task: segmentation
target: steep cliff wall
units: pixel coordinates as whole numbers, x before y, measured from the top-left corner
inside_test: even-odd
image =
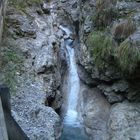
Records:
[[[63,72],[65,69],[65,60],[65,56],[63,56],[63,50],[61,53],[61,39],[64,33],[60,31],[56,22],[57,16],[56,9],[57,11],[57,2],[55,1],[32,0],[31,1],[17,0],[19,1],[10,0],[7,10],[5,21],[5,28],[2,42],[1,49],[2,62],[0,72],[0,84],[5,83],[11,90],[12,114],[20,126],[31,140],[42,140],[46,139],[50,140],[54,140],[59,138],[61,133],[61,123],[59,115],[55,111],[55,109],[58,113],[62,103],[62,96],[60,92],[61,80]],[[61,57],[64,57],[63,62],[61,61]],[[63,67],[63,71],[61,71],[61,67]]]
[[[111,105],[110,114],[107,120],[103,119],[105,121],[108,128],[108,138],[103,138],[106,139],[120,140],[127,139],[139,139],[139,114],[140,95],[139,92],[140,88],[139,87],[140,76],[139,71],[140,54],[139,45],[140,38],[139,32],[140,22],[140,13],[139,9],[140,5],[140,2],[136,0],[131,1],[125,0],[112,0],[114,1],[106,0],[77,0],[67,1],[63,0],[61,3],[61,7],[63,11],[67,16],[75,27],[79,39],[79,43],[76,47],[77,57],[77,62],[79,66],[79,75],[82,81],[89,86],[98,88],[104,99]],[[83,111],[83,116],[85,116],[85,124],[87,133],[91,136],[91,139],[96,139],[95,130],[98,135],[98,128],[100,129],[99,121],[95,121],[101,117],[98,112],[102,111],[99,106],[94,104],[96,92],[95,90],[95,95],[93,95],[93,100],[91,94],[88,95],[86,92],[83,92],[86,97],[84,104],[85,111]],[[93,125],[99,127],[95,129]],[[103,133],[97,138],[101,138]],[[102,102],[101,100],[98,102]]]
[[[62,46],[66,37],[60,28],[59,24],[66,25],[70,25],[75,28],[76,35],[71,35],[78,41],[75,43],[75,47],[77,58],[77,62],[79,69],[79,76],[82,82],[81,87],[81,95],[80,100],[81,104],[81,115],[84,119],[85,129],[91,140],[99,140],[128,140],[132,139],[139,140],[140,122],[140,103],[139,84],[140,80],[139,67],[140,58],[139,51],[140,31],[139,33],[140,21],[140,4],[139,0],[72,0],[63,0],[59,1],[53,0],[47,1],[37,0],[32,0],[25,5],[19,0],[19,5],[13,5],[8,7],[8,12],[6,16],[7,28],[8,34],[4,37],[2,51],[3,60],[2,67],[0,74],[0,81],[7,83],[12,88],[12,111],[13,115],[25,132],[30,138],[32,140],[36,139],[40,140],[46,138],[50,140],[58,139],[61,133],[60,122],[60,118],[52,108],[59,112],[62,102],[61,85],[66,65],[65,59],[66,59],[65,53]],[[34,1],[39,2],[39,5],[34,4]],[[1,5],[5,3],[5,1],[1,1]],[[1,11],[3,11],[1,6]]]
[[[0,3],[0,40],[1,40],[3,28],[4,17],[6,9],[7,4],[7,0],[1,0]]]
[[[139,33],[139,26],[140,28],[139,19],[139,7],[140,3],[137,1],[112,1],[112,3],[106,0],[101,3],[101,1],[95,1],[93,11],[91,16],[84,18],[84,22],[82,22],[80,29],[83,27],[79,34],[81,36],[81,40],[82,44],[78,52],[82,53],[81,54],[79,58],[80,62],[84,67],[94,82],[93,85],[100,89],[102,94],[111,105],[111,111],[107,125],[108,128],[109,138],[114,140],[123,139],[139,139],[139,112],[139,103],[140,99],[139,88],[139,53],[139,40],[140,42]],[[85,30],[87,24],[90,30]],[[91,24],[87,23],[87,21],[91,21]],[[82,14],[84,16],[85,9]],[[83,5],[88,5],[88,2]],[[86,79],[85,77],[81,79]]]

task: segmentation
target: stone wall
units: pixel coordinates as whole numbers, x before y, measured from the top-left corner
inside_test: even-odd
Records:
[[[3,27],[3,24],[5,12],[6,10],[7,0],[0,0],[0,39],[1,41]]]

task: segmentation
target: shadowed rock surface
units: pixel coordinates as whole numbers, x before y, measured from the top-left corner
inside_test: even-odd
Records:
[[[17,123],[14,119],[11,113],[11,109],[10,94],[9,89],[5,86],[4,85],[0,85],[0,95],[2,103],[2,105],[4,113],[6,125],[8,136],[9,140],[29,140],[29,139]]]

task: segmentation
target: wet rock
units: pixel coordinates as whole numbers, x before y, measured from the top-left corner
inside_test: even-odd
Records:
[[[52,96],[47,97],[48,106],[49,106],[56,110],[56,111],[59,111],[62,104],[62,93],[61,95],[60,91],[56,91],[56,92],[55,96],[51,97]],[[60,112],[58,112],[58,113],[59,113]]]

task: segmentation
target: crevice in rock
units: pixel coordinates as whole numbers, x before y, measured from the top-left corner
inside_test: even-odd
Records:
[[[79,20],[76,21],[73,21],[73,25],[75,28],[76,37],[77,36],[79,36],[79,23],[80,25]]]

